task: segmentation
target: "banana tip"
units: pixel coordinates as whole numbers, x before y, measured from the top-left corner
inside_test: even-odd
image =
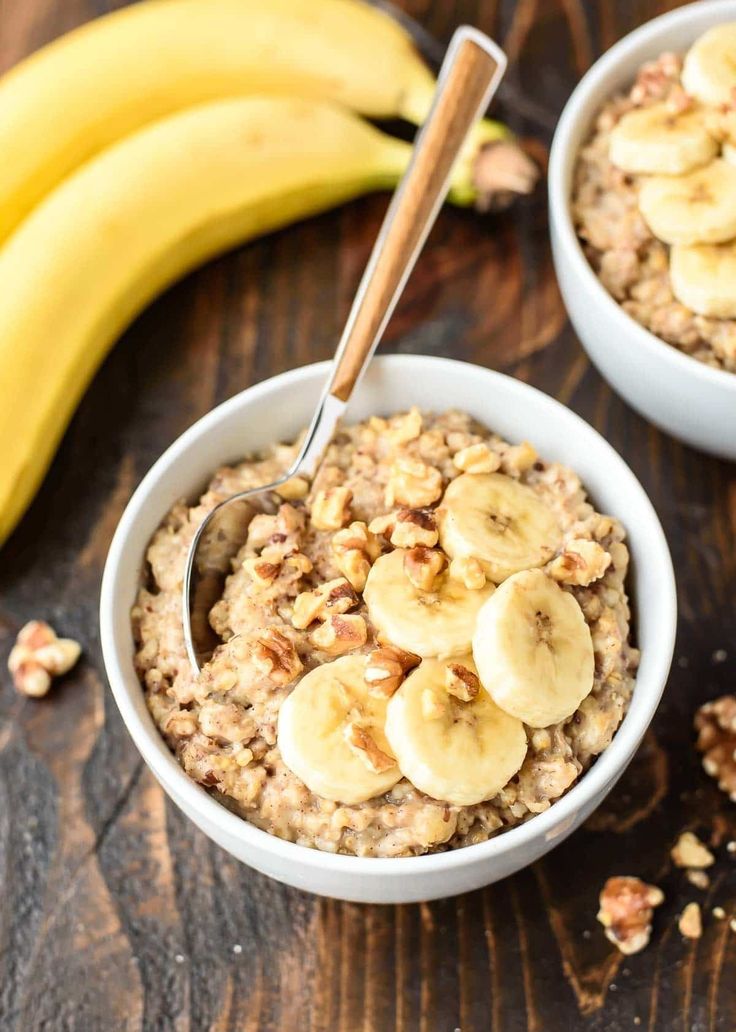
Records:
[[[524,151],[517,141],[502,139],[485,143],[476,156],[473,171],[473,185],[476,191],[475,206],[478,211],[485,212],[502,210],[509,206],[517,196],[532,194],[540,175],[539,167]]]

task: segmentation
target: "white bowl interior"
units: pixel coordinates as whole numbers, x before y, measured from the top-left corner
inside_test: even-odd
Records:
[[[674,644],[676,609],[673,571],[665,539],[652,505],[630,470],[605,440],[574,414],[539,391],[503,375],[460,362],[419,356],[393,356],[375,359],[349,407],[351,420],[399,411],[415,403],[425,409],[462,408],[512,441],[531,439],[543,457],[568,464],[578,472],[599,510],[617,515],[627,527],[634,574],[631,584],[637,641],[642,650],[642,661],[631,707],[611,746],[572,790],[546,812],[490,841],[464,849],[414,858],[374,859],[320,853],[267,835],[226,810],[186,776],[168,750],[150,718],[132,663],[133,649],[129,612],[135,595],[147,543],[170,506],[181,497],[194,497],[220,463],[236,460],[273,441],[291,439],[308,421],[327,373],[327,363],[297,369],[252,388],[213,410],[176,441],[146,476],[128,506],[112,543],[102,586],[101,625],[104,656],[112,688],[126,724],[144,758],[167,790],[198,824],[218,828],[232,841],[267,850],[281,861],[338,873],[353,872],[365,881],[390,874],[406,885],[406,898],[418,898],[408,887],[419,872],[443,872],[479,859],[491,861],[521,848],[517,866],[524,866],[524,845],[560,836],[599,801],[628,763],[653,715],[668,674]],[[494,880],[492,874],[477,884]],[[402,898],[400,889],[391,898]]]

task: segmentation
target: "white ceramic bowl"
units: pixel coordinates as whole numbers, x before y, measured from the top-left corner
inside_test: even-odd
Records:
[[[597,112],[614,93],[629,86],[642,63],[668,50],[683,52],[709,26],[736,18],[736,0],[703,0],[656,18],[622,39],[597,61],[579,83],[565,107],[554,136],[548,173],[550,222],[554,262],[562,294],[573,325],[588,354],[608,382],[640,413],[674,436],[695,447],[728,459],[736,459],[736,374],[709,367],[660,340],[630,317],[602,286],[585,257],[573,227],[569,201],[577,153],[590,131]]]
[[[327,363],[294,370],[252,387],[213,410],[182,435],[154,465],[130,501],[113,539],[104,574],[101,597],[101,638],[108,677],[122,717],[144,759],[173,801],[214,841],[242,861],[290,885],[324,895],[356,901],[392,903],[443,897],[474,889],[511,874],[541,856],[576,828],[605,797],[632,757],[654,713],[668,674],[675,636],[676,600],[672,565],[663,532],[647,496],[627,466],[602,437],[569,410],[533,388],[498,373],[456,361],[419,356],[394,356],[375,359],[350,406],[351,419],[395,412],[416,404],[426,409],[463,408],[511,440],[532,439],[546,458],[561,461],[579,472],[599,509],[619,516],[627,528],[632,556],[631,590],[642,662],[631,707],[613,742],[573,789],[543,814],[487,842],[454,851],[412,858],[359,858],[316,851],[269,836],[227,810],[184,773],[160,737],[147,710],[133,664],[133,645],[129,614],[138,585],[146,544],[169,508],[178,498],[196,496],[219,464],[237,459],[275,440],[290,440],[308,421],[327,373]]]

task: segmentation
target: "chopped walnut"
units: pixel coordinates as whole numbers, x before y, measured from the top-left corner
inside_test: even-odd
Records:
[[[682,59],[673,53],[663,53],[655,60],[645,63],[638,72],[635,84],[631,89],[629,97],[634,105],[639,106],[649,101],[662,99],[666,96],[671,88],[673,81],[679,74]]]
[[[664,899],[664,895],[658,887],[647,884],[637,877],[618,876],[607,879],[600,895],[600,908],[597,918],[604,927],[606,936],[623,954],[637,953],[646,947],[650,939],[653,908],[660,905]]]
[[[431,505],[439,499],[442,493],[442,476],[439,470],[423,462],[399,456],[392,465],[385,498],[388,507],[397,504],[411,508],[421,508]]]
[[[486,582],[486,574],[480,562],[476,559],[472,557],[457,557],[450,562],[449,573],[452,578],[461,581],[468,590],[479,590],[485,586]]]
[[[301,500],[307,496],[309,489],[309,482],[304,478],[300,476],[294,476],[274,489],[278,495],[285,500]]]
[[[351,651],[364,645],[367,639],[367,628],[364,618],[359,615],[344,615],[332,614],[311,634],[311,641],[322,651],[335,656]]]
[[[682,833],[671,851],[671,857],[676,866],[682,868],[695,868],[700,869],[709,867],[715,862],[715,858],[708,848],[690,831]]]
[[[392,445],[397,446],[406,443],[419,437],[422,430],[422,417],[418,407],[413,407],[408,413],[393,417],[389,422],[385,433]]]
[[[446,561],[445,554],[436,549],[431,549],[420,545],[405,552],[403,563],[404,572],[415,588],[424,591],[431,591],[437,577],[444,568]]]
[[[350,721],[345,728],[345,738],[350,748],[354,751],[370,770],[377,773],[385,772],[395,766],[395,759],[379,748],[372,736],[357,721]]]
[[[29,697],[42,697],[48,693],[53,678],[61,676],[71,669],[77,661],[81,653],[81,647],[76,641],[66,638],[59,638],[49,624],[42,621],[35,620],[26,624],[20,631],[8,659],[8,668],[17,691]]]
[[[372,652],[369,656],[364,675],[364,679],[369,686],[370,694],[389,697],[395,693],[408,671],[420,663],[420,657],[391,645],[386,645]]]
[[[685,907],[678,920],[678,927],[680,932],[683,937],[691,939],[699,939],[702,935],[702,922],[700,906],[697,902],[690,902]]]
[[[318,491],[312,505],[310,518],[313,528],[320,530],[339,530],[350,520],[350,504],[352,500],[352,492],[346,486],[337,486]]]
[[[442,718],[446,712],[446,705],[431,688],[425,688],[421,696],[421,703],[422,715],[425,720],[433,720]]]
[[[343,614],[358,604],[359,600],[352,586],[346,578],[342,577],[324,583],[312,591],[304,592],[298,595],[294,602],[292,618],[292,625],[298,629],[304,629],[316,619],[325,619],[329,613]]]
[[[552,578],[559,582],[580,586],[587,586],[602,576],[611,564],[611,555],[597,542],[585,539],[573,539],[567,543],[560,555],[550,562],[547,569]]]
[[[383,536],[390,539],[396,522],[396,513],[387,513],[374,518],[368,526],[369,531],[373,534]]]
[[[307,574],[313,570],[313,564],[307,555],[301,552],[295,552],[290,555],[286,556],[284,560],[284,565],[288,567],[294,567],[301,575]]]
[[[282,632],[274,627],[266,629],[255,642],[253,653],[253,661],[258,669],[275,683],[281,685],[289,684],[303,670],[303,665],[297,653],[293,642]]]
[[[259,556],[246,558],[243,563],[243,567],[251,577],[254,584],[258,587],[267,587],[273,584],[278,577],[282,567],[282,561],[271,562]]]
[[[517,445],[508,447],[501,458],[501,467],[504,472],[510,475],[519,475],[532,467],[538,458],[538,454],[534,448],[530,443],[525,441]]]
[[[209,701],[201,706],[198,713],[199,724],[203,732],[209,737],[231,743],[237,743],[250,740],[256,732],[256,725],[254,720],[241,705],[232,702],[224,703]]]
[[[454,455],[453,460],[456,467],[465,473],[478,474],[491,473],[497,471],[501,464],[500,456],[483,443],[476,443],[463,448]]]
[[[452,430],[446,434],[446,441],[448,448],[453,455],[458,452],[476,443],[480,443],[478,436],[464,431]]]
[[[434,547],[438,543],[439,535],[435,515],[431,509],[413,509],[401,508],[395,515],[395,522],[390,534],[390,541],[395,547],[406,548],[412,548],[418,546]]]
[[[338,568],[357,592],[363,591],[372,563],[380,555],[381,547],[375,536],[363,522],[357,521],[352,523],[346,528],[337,532],[332,539],[332,548]]]
[[[166,734],[178,739],[185,738],[189,738],[196,733],[198,725],[195,714],[186,710],[175,709],[166,717],[163,723],[163,729]]]
[[[480,681],[477,675],[460,663],[452,663],[447,666],[445,676],[445,683],[449,694],[464,702],[470,702],[478,696],[480,689]]]
[[[252,519],[248,528],[247,544],[250,549],[258,550],[269,546],[269,559],[276,559],[290,554],[298,550],[301,535],[305,525],[305,514],[288,503],[283,503],[276,514],[256,514]]]
[[[697,747],[703,754],[703,767],[706,773],[717,780],[718,787],[727,794],[732,801],[736,802],[736,695],[727,695],[707,703],[700,707],[695,716],[695,728],[698,733]]]

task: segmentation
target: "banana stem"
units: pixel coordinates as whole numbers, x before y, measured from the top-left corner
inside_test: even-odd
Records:
[[[539,177],[539,169],[533,160],[525,154],[507,126],[495,120],[483,119],[473,129],[454,172],[453,183],[448,198],[451,203],[463,207],[473,206],[481,212],[501,210],[509,205],[516,196],[531,194]],[[401,97],[400,116],[418,126],[423,124],[431,105],[436,82],[429,70],[416,68],[417,83]]]

